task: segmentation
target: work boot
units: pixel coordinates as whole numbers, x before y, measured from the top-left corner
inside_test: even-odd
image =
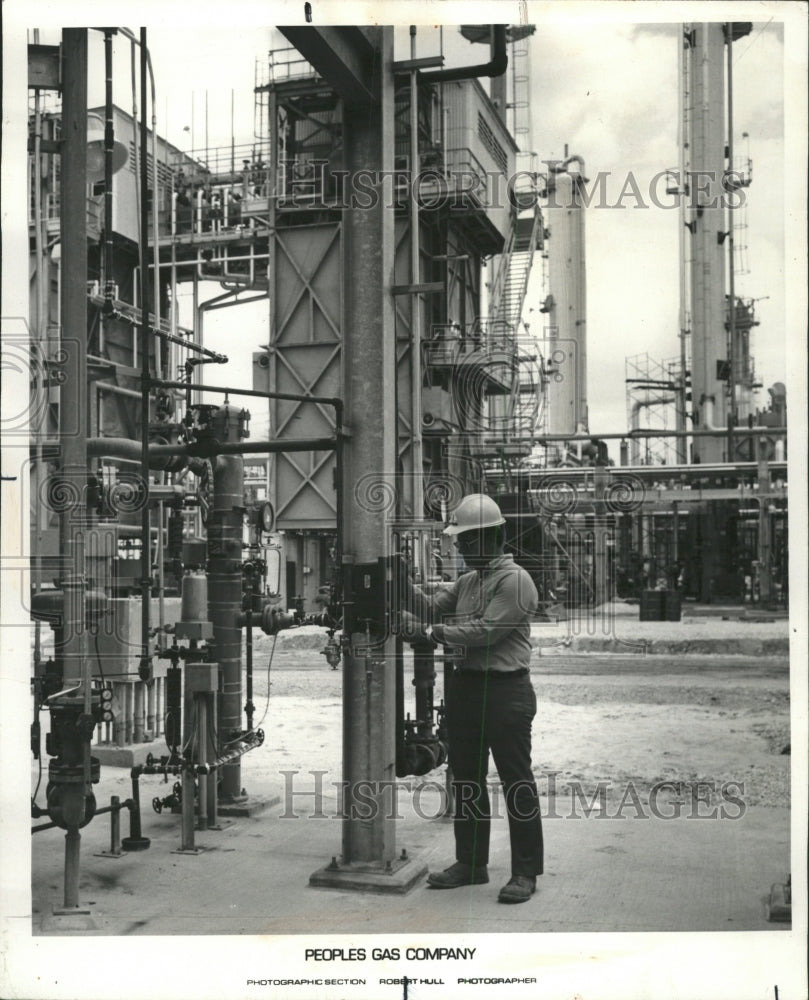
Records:
[[[528,901],[536,889],[536,878],[522,875],[514,875],[505,886],[501,889],[497,900],[502,903],[519,903]]]
[[[430,888],[443,889],[449,889],[467,885],[488,883],[489,879],[486,866],[473,866],[460,862],[456,862],[442,872],[429,874],[427,881]]]

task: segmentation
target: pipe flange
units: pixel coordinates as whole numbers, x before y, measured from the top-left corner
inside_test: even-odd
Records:
[[[65,764],[57,758],[53,758],[49,763],[49,786],[60,786],[82,784],[84,780],[84,764]],[[100,762],[98,758],[90,756],[90,773],[92,783],[97,783],[100,779]]]

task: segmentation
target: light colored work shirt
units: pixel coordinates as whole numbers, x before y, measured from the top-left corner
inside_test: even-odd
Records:
[[[463,654],[461,667],[465,670],[511,671],[529,666],[531,652],[530,625],[538,604],[538,594],[530,575],[515,563],[512,554],[505,554],[494,558],[484,570],[466,572],[454,583],[429,596],[417,587],[412,588],[417,596],[418,612],[427,611],[434,624],[433,634],[436,640],[448,646],[461,647]]]

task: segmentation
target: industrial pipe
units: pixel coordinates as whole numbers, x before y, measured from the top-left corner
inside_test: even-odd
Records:
[[[140,283],[141,337],[141,473],[144,483],[148,485],[150,472],[148,431],[150,416],[150,390],[148,302],[145,276],[148,247],[148,205],[147,132],[145,114],[142,112],[140,126],[141,155],[140,170],[140,263],[142,279]],[[148,680],[151,674],[150,637],[151,558],[150,518],[150,505],[144,504],[141,517],[141,659],[140,674],[143,680]],[[140,87],[142,107],[145,108],[147,67],[146,28],[142,27],[140,31]],[[157,177],[155,168],[155,196],[153,208],[156,211]],[[155,357],[157,362],[158,348],[155,342]]]
[[[666,438],[707,437],[725,436],[727,432],[726,428],[717,428],[709,430],[696,429],[687,431],[667,430],[641,430],[624,432],[596,433],[589,431],[588,436],[595,439],[606,440],[623,440],[638,437]],[[786,435],[787,427],[769,427],[759,426],[750,428],[742,426],[734,427],[734,434],[754,436],[779,435]],[[568,441],[572,438],[570,434],[540,434],[533,437],[533,443],[541,445],[549,441]]]
[[[247,734],[241,745],[219,755],[214,761],[196,765],[195,773],[199,775],[210,775],[220,768],[232,763],[242,756],[263,744],[263,733],[259,730],[257,733]]]
[[[702,411],[700,415],[700,425],[707,430],[714,432],[720,432],[724,435],[727,431],[726,428],[715,425],[713,421],[714,417],[714,400],[710,397],[706,397],[702,403]]]
[[[239,395],[254,396],[262,398],[317,403],[333,406],[337,410],[342,412],[343,406],[343,398],[294,393],[283,393],[260,390],[235,389],[227,386],[216,386],[158,379],[152,381],[153,386],[164,388],[189,388],[203,392],[209,392],[228,395]]]
[[[35,88],[34,145],[34,231],[36,266],[36,282],[35,287],[36,315],[35,340],[40,357],[45,354],[45,343],[47,336],[48,297],[46,293],[47,282],[46,277],[50,270],[49,259],[43,249],[42,190],[42,167],[41,144],[42,121],[40,107],[40,89]],[[40,488],[43,480],[42,419],[41,415],[32,429],[36,442],[34,464],[37,488],[34,515],[35,536],[33,590],[36,594],[42,586],[42,563],[44,514]],[[41,627],[38,621],[35,626],[34,647],[34,669],[38,672],[41,662]]]
[[[132,793],[129,806],[130,814],[130,835],[122,840],[122,846],[124,850],[144,850],[150,846],[150,839],[142,835],[139,785],[138,777],[145,765],[139,765],[131,769]]]
[[[420,518],[423,514],[424,501],[423,495],[422,380],[422,338],[421,321],[422,295],[415,291],[420,281],[420,227],[419,202],[410,184],[409,199],[410,278],[413,290],[410,295],[411,369],[411,396],[410,447],[412,474],[411,478],[412,490],[411,501],[413,518]],[[418,126],[418,71],[413,67],[410,76],[410,105],[409,138],[411,178],[418,177],[420,169]],[[411,61],[416,59],[416,25],[410,25]]]
[[[65,381],[61,393],[59,421],[62,452],[62,470],[65,491],[76,496],[60,516],[60,550],[64,613],[63,675],[66,687],[77,681],[83,690],[83,715],[91,715],[91,670],[86,644],[85,601],[85,548],[87,453],[87,231],[86,185],[87,181],[87,29],[65,28],[62,33],[62,121],[60,214],[63,278],[60,291],[64,327],[72,339],[64,366]],[[79,732],[77,718],[63,752],[51,761],[51,772],[61,769],[70,776],[62,786],[61,811],[65,821],[64,909],[75,909],[79,904],[80,827],[86,822],[86,803],[92,800],[92,771],[89,739]],[[77,765],[82,775],[79,781],[74,777]]]
[[[104,305],[101,318],[100,335],[104,337],[106,324],[113,312],[113,193],[112,189],[113,181],[114,130],[113,117],[113,85],[112,30],[104,29],[105,78],[105,121],[104,144],[104,219],[103,286]],[[103,340],[99,345],[102,354]]]
[[[728,427],[729,445],[728,460],[732,460],[732,426],[736,424],[738,417],[738,408],[736,394],[736,316],[734,226],[733,219],[734,199],[728,199],[727,205],[728,247],[729,314],[728,357],[730,372],[730,418]],[[728,170],[732,177],[734,148],[733,139],[733,25],[729,22],[726,27],[727,61],[727,88]]]
[[[630,417],[630,428],[633,433],[641,429],[638,425],[639,413],[641,409],[660,404],[667,404],[675,401],[675,396],[666,396],[652,399],[636,400],[632,405]],[[637,445],[638,438],[636,437],[633,443],[632,456],[633,464],[639,464],[639,449]]]
[[[286,452],[336,450],[339,442],[334,438],[304,438],[270,441],[217,443],[213,450],[213,454],[230,455],[263,454]],[[100,457],[137,462],[141,460],[141,442],[124,438],[102,437],[87,439],[87,457]],[[185,458],[192,472],[198,460],[193,448],[186,444],[148,444],[149,468],[163,469],[168,458]],[[42,443],[46,459],[57,460],[61,451],[60,441],[50,440]]]
[[[497,77],[505,74],[508,64],[507,41],[507,26],[503,24],[495,24],[490,26],[491,34],[491,46],[490,50],[491,58],[488,63],[450,69],[428,71],[421,74],[421,80],[430,83],[440,83],[484,77]]]
[[[111,802],[110,806],[94,809],[94,818],[100,815],[109,813],[113,818],[124,808],[129,809],[133,808],[134,802],[130,799],[121,802],[117,796],[111,796]],[[60,827],[60,823],[50,822],[32,827],[31,832],[32,834],[46,830]],[[41,815],[42,811],[37,814]]]
[[[242,599],[242,533],[244,497],[244,460],[240,454],[220,454],[214,463],[213,496],[208,519],[208,619],[213,625],[213,644],[222,675],[222,689],[219,695],[219,726],[227,741],[232,732],[239,732],[241,716],[241,627],[238,621]],[[242,425],[240,409],[225,403],[212,418],[213,433],[219,438],[235,437],[237,446]],[[225,801],[236,801],[241,795],[240,768],[236,766],[225,768],[220,789],[220,798]]]

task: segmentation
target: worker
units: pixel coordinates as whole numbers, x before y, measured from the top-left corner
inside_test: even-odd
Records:
[[[428,875],[428,886],[439,890],[487,883],[491,817],[487,781],[489,750],[503,786],[509,826],[511,857],[511,879],[500,891],[498,899],[504,903],[524,903],[535,893],[537,876],[543,873],[543,839],[538,795],[531,762],[531,727],[538,703],[530,678],[530,624],[539,599],[530,575],[515,563],[512,554],[505,554],[505,520],[495,500],[481,493],[466,496],[458,505],[444,533],[451,536],[468,569],[455,582],[430,595],[408,580],[405,585],[411,609],[402,611],[402,636],[411,643],[428,642],[458,648],[457,664],[446,693],[449,757],[455,804],[454,830],[456,862],[443,871]]]

